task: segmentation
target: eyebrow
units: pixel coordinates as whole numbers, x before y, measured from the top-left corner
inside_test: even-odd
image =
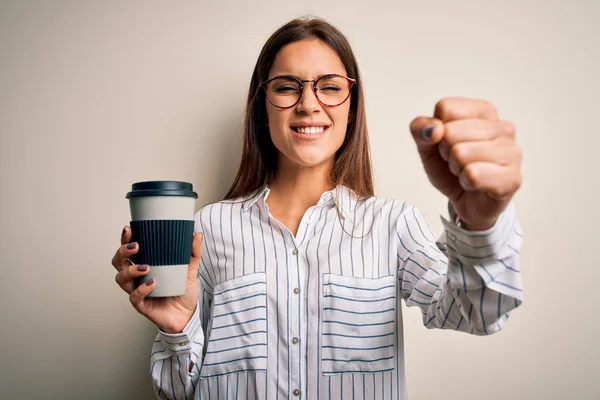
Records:
[[[292,74],[279,74],[271,77],[268,77],[267,80],[269,80],[278,77],[288,77],[297,79],[301,81],[304,80],[300,77]],[[336,75],[345,76],[345,74],[339,73],[325,73],[327,74],[322,74],[317,76],[315,80],[317,80],[325,76]]]

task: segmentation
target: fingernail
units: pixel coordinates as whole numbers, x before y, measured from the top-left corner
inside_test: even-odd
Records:
[[[154,279],[152,278],[153,279],[149,279],[148,282],[147,280],[145,284],[148,286],[150,286],[154,283]]]
[[[433,125],[429,125],[425,127],[422,132],[422,137],[425,141],[429,142],[431,140],[432,134],[435,128],[435,126]]]
[[[128,244],[127,244],[126,248],[132,250],[130,249],[134,249],[136,245],[136,242],[132,242]]]
[[[143,272],[147,270],[148,269],[148,265],[138,265],[137,268],[138,271]]]

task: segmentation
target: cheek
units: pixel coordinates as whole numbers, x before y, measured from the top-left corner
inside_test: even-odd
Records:
[[[338,124],[342,124],[347,125],[349,119],[350,109],[350,105],[349,100],[341,106],[334,108],[330,110],[330,117]]]
[[[278,109],[273,106],[267,102],[266,107],[266,114],[269,127],[277,127],[281,126],[286,119],[288,114],[289,114],[289,110],[283,109]]]
[[[268,126],[267,128],[272,141],[276,144],[281,143],[283,139],[287,133],[287,120],[286,113],[281,110],[277,110],[275,111],[267,111],[268,122]]]
[[[335,113],[330,113],[330,119],[333,121],[336,132],[340,132],[345,134],[348,126],[349,120],[349,106],[343,109],[335,110]]]

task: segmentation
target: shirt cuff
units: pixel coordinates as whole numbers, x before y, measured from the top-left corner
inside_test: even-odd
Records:
[[[511,202],[499,216],[494,226],[484,231],[469,231],[458,226],[457,221],[456,214],[450,202],[449,201],[448,206],[451,221],[441,216],[442,222],[445,228],[445,235],[442,239],[443,245],[447,248],[449,256],[454,256],[465,261],[467,264],[480,263],[484,263],[495,259],[500,252],[506,245],[510,239],[517,219],[514,204]]]
[[[159,336],[164,346],[173,353],[185,352],[191,349],[191,344],[201,330],[201,323],[199,315],[199,305],[198,303],[192,317],[181,333],[171,334],[165,332],[159,329]]]

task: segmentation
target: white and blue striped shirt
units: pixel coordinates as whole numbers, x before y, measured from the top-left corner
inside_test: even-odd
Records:
[[[271,216],[265,201],[270,189],[262,189],[254,195],[232,201],[223,201],[205,206],[195,214],[195,229],[204,233],[203,251],[199,273],[199,304],[192,319],[181,334],[159,333],[152,349],[151,373],[156,393],[159,399],[351,399],[356,395],[366,399],[406,399],[401,298],[409,306],[420,307],[425,327],[457,330],[479,335],[493,334],[501,329],[510,311],[522,302],[522,293],[518,256],[523,236],[512,204],[503,212],[493,228],[485,232],[469,232],[442,218],[445,230],[438,242],[421,212],[406,203],[374,197],[361,200],[344,185],[322,194],[318,203],[308,209],[302,219],[296,236]]]

